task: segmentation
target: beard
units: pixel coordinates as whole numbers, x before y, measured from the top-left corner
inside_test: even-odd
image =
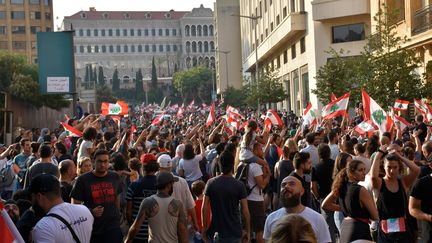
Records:
[[[301,197],[300,193],[295,193],[297,194],[293,194],[290,196],[282,195],[282,197],[280,199],[282,203],[283,207],[288,208],[292,208],[297,206],[300,205],[301,201],[300,199]]]
[[[303,168],[303,173],[306,174],[310,174],[312,170],[312,168],[305,168],[304,170]]]
[[[32,204],[32,209],[34,213],[36,218],[41,218],[45,216],[46,214],[44,210],[36,203],[34,204]]]

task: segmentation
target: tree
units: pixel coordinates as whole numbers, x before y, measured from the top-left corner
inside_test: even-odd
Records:
[[[321,67],[317,73],[317,89],[311,91],[317,95],[320,101],[324,103],[328,102],[331,91],[336,91],[335,95],[339,96],[348,91],[352,91],[355,100],[360,100],[360,87],[363,87],[369,94],[375,100],[383,107],[387,107],[392,105],[395,99],[411,100],[415,98],[426,97],[431,97],[430,91],[421,80],[420,76],[416,71],[420,64],[420,60],[415,56],[415,50],[401,47],[407,40],[406,36],[397,36],[396,27],[394,20],[397,16],[397,12],[389,12],[385,5],[380,9],[374,19],[376,23],[375,34],[367,37],[367,42],[360,56],[352,58],[347,58],[342,56],[343,52],[332,51],[332,59],[325,65]]]
[[[112,93],[112,91],[105,85],[101,85],[96,87],[96,101],[97,107],[101,107],[102,102],[104,102],[115,103],[117,99],[116,98]]]
[[[279,79],[276,72],[272,70],[267,69],[260,73],[260,78],[259,76],[258,82],[247,82],[248,84],[243,87],[243,92],[247,95],[246,99],[246,103],[251,106],[255,106],[259,102],[262,104],[282,102],[286,98],[286,94],[283,88],[283,86]]]
[[[158,82],[157,76],[157,72],[155,62],[154,56],[152,59],[151,79],[151,85],[153,89],[157,88],[157,80]]]
[[[118,72],[117,68],[116,68],[113,74],[112,81],[113,85],[112,86],[112,90],[115,94],[115,92],[120,90],[120,81],[118,77]]]
[[[105,79],[104,75],[103,68],[102,66],[99,66],[98,71],[98,85],[102,85],[101,86],[105,85]]]
[[[140,67],[136,73],[136,79],[135,77],[136,83],[135,90],[136,94],[136,98],[137,98],[144,93],[143,84],[143,77],[142,72]]]
[[[210,102],[211,98],[212,70],[203,66],[197,66],[187,70],[174,73],[173,82],[175,90],[179,93],[182,98],[184,102],[198,97],[201,101],[206,102]]]
[[[237,107],[240,107],[246,105],[246,100],[247,94],[243,88],[239,89],[235,89],[234,87],[230,86],[225,90],[225,91],[223,95],[224,99],[224,105],[228,105],[227,104]]]

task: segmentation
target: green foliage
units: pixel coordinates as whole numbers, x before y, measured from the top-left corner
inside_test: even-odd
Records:
[[[136,82],[135,91],[135,95],[136,99],[144,94],[143,83],[143,77],[141,68],[140,67],[136,73],[136,79],[135,77]]]
[[[39,93],[38,72],[37,66],[28,64],[25,56],[15,54],[6,52],[0,52],[0,90],[10,94],[14,97],[38,108],[44,106],[55,109],[63,108],[69,106],[69,102],[64,99],[62,95],[42,95]]]
[[[112,90],[114,93],[120,90],[120,80],[118,76],[118,72],[117,68],[116,68],[113,74],[112,81],[113,85],[112,86]]]
[[[212,70],[206,67],[202,66],[197,66],[188,70],[176,72],[173,77],[173,84],[176,91],[181,97],[184,102],[189,101],[197,97],[203,102],[207,102],[207,103],[211,101],[212,79]]]
[[[224,97],[224,106],[226,106],[228,104],[235,107],[240,107],[246,105],[246,100],[247,94],[244,89],[235,89],[234,87],[230,86],[225,90],[225,91],[223,95]]]
[[[271,103],[275,103],[283,101],[287,97],[282,84],[277,76],[277,72],[270,70],[266,70],[261,72],[259,77],[258,82],[248,82],[243,88],[243,93],[247,95],[246,99],[246,103],[250,106],[255,106],[258,101],[262,104]]]
[[[426,97],[430,97],[432,89],[426,87],[425,83],[422,82],[420,76],[414,71],[420,66],[420,61],[416,56],[414,50],[400,47],[407,41],[407,38],[398,36],[396,30],[396,26],[392,20],[397,17],[397,13],[393,12],[388,12],[386,7],[383,6],[384,11],[379,11],[374,18],[377,24],[373,35],[367,37],[367,43],[363,51],[360,56],[348,58],[343,57],[344,51],[338,52],[330,50],[333,58],[317,72],[317,89],[312,91],[316,94],[321,102],[325,104],[329,101],[330,92],[334,92],[337,97],[351,90],[354,100],[360,100],[360,87],[364,87],[368,94],[383,107],[391,106],[395,99],[411,100],[415,98]]]
[[[98,71],[98,85],[104,86],[105,84],[105,80],[104,76],[103,67],[101,66],[99,66]]]
[[[164,97],[164,95],[161,89],[157,88],[154,88],[152,86],[148,92],[148,100],[150,104],[155,103],[156,103],[160,104],[162,101]]]
[[[117,99],[112,93],[112,91],[105,85],[101,85],[96,87],[96,99],[97,107],[101,107],[102,102],[104,102],[115,103]]]
[[[157,76],[157,72],[155,62],[154,56],[152,59],[151,79],[151,84],[152,88],[157,88],[157,80],[158,82]]]

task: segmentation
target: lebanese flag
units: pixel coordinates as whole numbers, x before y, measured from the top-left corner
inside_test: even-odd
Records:
[[[70,119],[70,117],[66,114],[64,114],[66,120],[66,124]]]
[[[395,125],[401,130],[403,130],[411,124],[402,117],[395,114],[393,114],[393,120]]]
[[[348,105],[350,96],[350,93],[346,93],[346,94],[342,96],[331,102],[322,109],[322,117],[325,119],[331,119],[338,116],[343,116],[347,114]]]
[[[308,106],[306,108],[303,113],[303,117],[304,123],[308,123],[309,126],[313,125],[317,123],[317,120],[316,115],[312,108],[312,104],[309,102]]]
[[[134,126],[133,124],[131,127],[129,140],[132,141],[133,139],[133,133],[135,132],[136,128],[135,124]]]
[[[215,114],[215,105],[216,104],[212,103],[211,107],[206,123],[206,127],[210,126],[216,119]]]
[[[0,243],[24,243],[24,241],[18,230],[13,222],[4,208],[4,204],[0,200],[0,214],[1,212],[0,219]]]
[[[190,109],[192,109],[194,105],[195,102],[194,99],[193,99],[190,104],[189,104],[187,108]]]
[[[126,102],[118,100],[115,104],[104,102],[102,104],[101,111],[102,115],[106,116],[109,115],[128,115],[128,106]]]
[[[234,133],[239,127],[240,123],[236,120],[232,118],[225,115],[224,118],[225,120],[226,118],[227,123],[225,127],[225,131],[230,135],[234,134]]]
[[[332,102],[336,100],[337,100],[337,98],[333,92],[332,92],[330,96],[331,102]]]
[[[354,130],[360,134],[364,134],[370,132],[372,132],[376,130],[374,126],[370,120],[367,120],[362,122],[355,127]]]
[[[365,120],[370,120],[376,126],[377,126],[381,134],[390,130],[391,123],[391,119],[389,115],[368,95],[364,89],[362,89],[362,100],[364,108],[364,114]]]
[[[120,129],[121,117],[119,116],[110,116],[115,122],[119,129]]]
[[[163,119],[164,113],[163,113],[159,115],[152,121],[151,125],[159,125]]]
[[[184,111],[183,106],[179,108],[177,114],[177,118],[180,119],[183,117],[183,113]]]
[[[272,125],[277,125],[281,127],[285,126],[284,125],[282,121],[277,113],[271,109],[269,109],[266,114],[266,117],[264,121],[265,124],[270,123]]]
[[[422,113],[424,117],[426,122],[431,121],[432,119],[432,112],[428,105],[426,104],[421,101],[414,99],[414,104],[416,109],[421,113]]]
[[[245,118],[240,114],[239,110],[229,105],[227,105],[226,110],[227,117],[228,116],[232,118],[235,119]]]
[[[397,111],[401,111],[406,110],[408,109],[409,101],[401,100],[397,99],[394,104],[393,109]]]
[[[64,128],[66,133],[66,137],[82,137],[82,133],[81,131],[77,129],[72,126],[68,125],[67,123],[61,122],[60,123]]]

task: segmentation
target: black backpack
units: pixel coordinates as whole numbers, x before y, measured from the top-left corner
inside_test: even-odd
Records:
[[[245,187],[247,194],[248,196],[256,186],[256,183],[254,186],[250,187],[248,181],[249,167],[250,163],[242,161],[238,166],[237,169],[235,176],[235,179],[241,182]]]

